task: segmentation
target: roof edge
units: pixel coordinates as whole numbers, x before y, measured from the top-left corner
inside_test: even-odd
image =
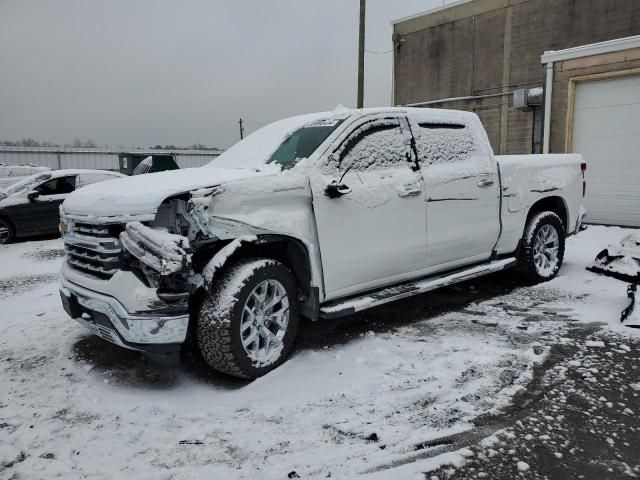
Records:
[[[420,12],[391,21],[391,25],[395,25],[398,24],[438,12],[444,10],[463,4],[470,2],[474,0],[458,0],[448,4],[443,4],[442,6],[436,7]]]
[[[640,48],[640,35],[636,35],[607,41],[584,45],[556,51],[545,51],[541,58],[541,63],[544,64],[602,54],[626,50],[634,48]]]

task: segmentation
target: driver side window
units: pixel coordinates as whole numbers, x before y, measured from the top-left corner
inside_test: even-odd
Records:
[[[339,171],[350,169],[359,171],[396,166],[408,163],[407,153],[408,151],[406,137],[399,120],[395,118],[374,120],[358,127],[334,153],[330,159],[329,165]]]
[[[71,193],[75,190],[76,176],[68,176],[66,177],[61,177],[49,180],[41,185],[35,189],[42,195],[51,195],[66,194]]]

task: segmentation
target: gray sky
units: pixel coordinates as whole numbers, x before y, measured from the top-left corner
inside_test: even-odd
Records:
[[[247,132],[278,118],[313,111],[332,109],[338,104],[354,106],[356,93],[358,0],[100,0],[0,0],[0,140],[28,137],[62,143],[91,138],[101,145],[148,146],[160,143],[182,145],[199,142],[226,148],[238,140],[238,117],[247,118]],[[381,51],[392,49],[390,21],[441,5],[443,0],[367,0],[367,49]],[[390,105],[391,55],[366,55],[365,106]]]

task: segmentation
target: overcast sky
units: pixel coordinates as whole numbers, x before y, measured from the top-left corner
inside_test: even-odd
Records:
[[[226,148],[238,140],[238,118],[246,118],[248,131],[285,116],[334,108],[338,104],[354,107],[356,95],[358,0],[95,0],[0,0],[0,140],[28,137],[60,143],[72,142],[75,138],[95,140],[99,145],[148,146],[159,144],[189,145],[197,142]],[[367,50],[384,51],[392,49],[390,21],[441,5],[444,0],[367,0]],[[385,106],[391,103],[391,55],[366,55],[365,106]]]

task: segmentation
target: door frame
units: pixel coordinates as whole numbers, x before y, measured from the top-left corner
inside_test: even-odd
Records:
[[[400,127],[405,130],[408,142],[405,147],[412,157],[417,155],[413,142],[415,141],[407,113],[403,111],[381,111],[366,114],[356,118],[347,124],[344,128],[318,156],[312,164],[312,171],[308,174],[312,177],[330,176],[324,169],[330,157],[337,154],[345,143],[350,139],[357,129],[370,122],[387,117],[397,119]],[[322,245],[318,231],[317,206],[313,204],[314,188],[312,185],[310,192],[312,199],[314,221],[318,243],[317,247],[321,266],[323,301],[328,301],[354,294],[364,290],[374,289],[423,276],[429,269],[425,267],[409,272],[405,272],[329,291],[326,284],[325,267]],[[421,170],[413,170],[420,177],[424,190],[424,181]],[[408,170],[412,170],[411,162],[407,161],[406,166]],[[426,201],[423,208],[426,220]],[[426,229],[424,238],[426,246]],[[339,176],[334,179],[339,180]]]
[[[603,81],[629,77],[640,76],[640,67],[630,69],[611,71],[570,77],[568,80],[568,91],[567,114],[565,137],[565,153],[572,153],[573,147],[573,143],[576,88],[578,83],[583,83]]]

